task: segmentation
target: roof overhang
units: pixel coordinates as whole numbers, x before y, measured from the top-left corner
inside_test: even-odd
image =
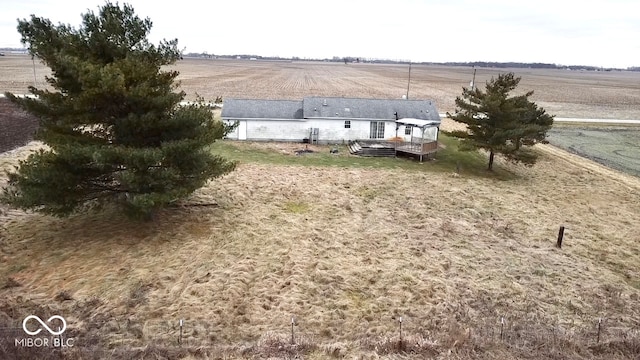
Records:
[[[227,121],[295,121],[300,122],[308,120],[303,118],[302,119],[298,118],[267,118],[269,117],[262,118],[245,118],[228,116],[224,116],[223,115],[222,120]]]
[[[392,122],[396,121],[392,119],[376,118],[356,118],[350,117],[332,116],[328,117],[314,116],[309,116],[311,117],[307,117],[304,119],[313,120],[334,120],[341,121],[345,120],[354,121],[375,121],[382,122],[380,121],[388,122]]]
[[[405,125],[409,125],[415,127],[424,128],[429,127],[438,126],[442,123],[441,122],[440,120],[428,120],[412,118],[403,118],[401,119],[395,120],[396,124]]]

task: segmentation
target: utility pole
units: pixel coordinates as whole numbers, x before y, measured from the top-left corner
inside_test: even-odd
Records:
[[[36,74],[35,62],[34,55],[32,55],[33,70],[34,78],[34,87],[38,86],[37,85]]]
[[[471,84],[471,91],[474,91],[475,87],[475,83],[476,71],[477,70],[474,65],[474,67],[473,78]]]
[[[407,91],[406,98],[408,101],[409,97],[409,90],[410,84],[411,68],[411,62],[409,62],[409,73],[408,80]]]

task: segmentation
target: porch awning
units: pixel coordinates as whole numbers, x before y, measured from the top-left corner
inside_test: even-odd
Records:
[[[438,120],[427,120],[412,118],[403,118],[401,119],[396,120],[396,123],[402,125],[408,125],[416,127],[423,128],[434,126],[439,126],[442,122]]]

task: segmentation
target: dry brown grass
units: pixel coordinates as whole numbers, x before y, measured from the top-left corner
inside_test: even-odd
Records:
[[[112,209],[100,214],[82,214],[61,220],[0,207],[0,322],[13,326],[33,311],[44,316],[56,312],[67,318],[70,334],[79,338],[71,358],[215,358],[219,357],[400,358],[498,359],[533,358],[637,358],[640,317],[640,237],[640,180],[548,146],[538,146],[544,156],[533,170],[498,162],[515,175],[508,181],[420,171],[330,168],[250,164],[198,191],[188,203],[216,203],[207,207],[180,206],[163,211],[153,223],[130,223]],[[400,97],[406,90],[404,66],[186,60],[178,64],[184,88],[205,96],[295,98],[310,95],[380,97]],[[637,74],[518,71],[523,78],[523,88],[536,90],[539,103],[561,116],[640,118]],[[415,66],[412,70],[412,97],[436,99],[440,111],[451,110],[454,98],[469,81],[469,69]],[[0,78],[0,89],[24,93],[32,75],[29,58],[0,57],[2,73],[9,68],[12,74]],[[0,156],[0,171],[8,169],[40,144],[34,144]],[[261,144],[262,148],[289,154],[301,145]],[[563,250],[554,248],[558,225],[567,226]],[[594,323],[605,318],[601,344],[595,344]],[[291,315],[296,317],[296,345],[289,344]],[[178,347],[178,319],[185,319],[182,347]],[[398,343],[398,317],[403,316],[404,342]],[[501,316],[506,318],[505,338],[497,338]],[[479,70],[479,83],[499,70]],[[445,131],[456,126],[452,121],[443,120]],[[579,84],[580,91],[568,91]]]
[[[11,278],[21,285],[0,290],[4,301],[18,305],[26,299],[37,304],[50,304],[68,319],[69,327],[82,334],[94,328],[107,346],[136,348],[150,343],[177,344],[177,320],[185,319],[184,343],[190,347],[218,346],[233,354],[253,356],[266,348],[264,336],[288,338],[291,315],[297,318],[296,330],[309,346],[297,352],[322,357],[332,354],[392,354],[400,315],[416,354],[446,354],[450,348],[462,358],[476,358],[495,353],[518,357],[517,345],[526,353],[532,348],[516,342],[513,348],[493,344],[500,317],[506,317],[512,336],[530,337],[544,329],[559,328],[575,332],[590,328],[598,317],[607,318],[609,340],[617,329],[637,329],[640,317],[640,252],[637,244],[640,222],[639,182],[613,181],[594,167],[585,168],[566,156],[544,155],[537,167],[529,169],[503,164],[519,178],[507,181],[400,170],[343,169],[244,164],[238,170],[196,193],[190,202],[216,202],[218,207],[181,207],[165,210],[154,223],[129,223],[119,213],[81,214],[67,220],[3,210],[0,279]],[[559,224],[568,227],[562,251],[553,247]],[[93,308],[77,311],[78,304],[93,298],[101,299]],[[13,155],[0,155],[0,164],[12,164],[20,150]],[[54,301],[62,289],[73,301]],[[589,350],[567,349],[568,353],[592,354]],[[277,347],[272,356],[293,354]]]

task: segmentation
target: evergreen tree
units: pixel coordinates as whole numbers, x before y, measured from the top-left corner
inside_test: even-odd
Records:
[[[153,211],[187,196],[210,180],[232,171],[236,164],[211,153],[208,146],[231,130],[215,119],[202,98],[187,107],[178,105],[185,97],[175,81],[177,71],[162,70],[163,66],[173,64],[181,57],[175,40],[163,41],[156,47],[146,39],[153,23],[148,19],[139,19],[131,6],[106,3],[97,14],[90,11],[82,16],[82,25],[77,29],[68,25],[53,25],[51,21],[32,15],[30,20],[19,20],[18,30],[31,54],[42,60],[53,72],[46,80],[53,90],[29,88],[34,97],[18,98],[7,92],[7,98],[40,119],[40,127],[35,137],[49,146],[32,154],[10,175],[1,200],[12,206],[59,216],[106,203],[116,203],[123,207],[131,217],[149,218]]]
[[[535,163],[537,156],[534,152],[522,146],[531,146],[537,143],[546,143],[546,134],[553,124],[553,116],[548,115],[545,110],[539,107],[528,99],[534,92],[528,92],[522,95],[509,97],[509,93],[519,85],[520,78],[511,73],[499,75],[497,79],[493,78],[486,83],[486,90],[463,88],[462,96],[455,99],[456,109],[455,116],[447,113],[448,117],[467,126],[466,130],[451,131],[447,134],[461,139],[459,149],[465,151],[483,149],[489,151],[489,160],[488,169],[492,170],[495,153],[501,154],[508,160],[531,166]]]

